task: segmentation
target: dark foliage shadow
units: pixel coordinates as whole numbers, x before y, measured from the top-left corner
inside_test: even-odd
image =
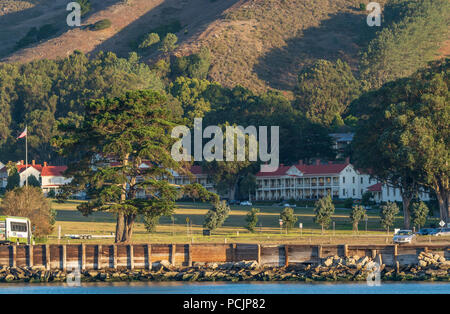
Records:
[[[360,48],[359,44],[363,35],[363,30],[368,27],[366,23],[366,15],[347,12],[333,15],[328,19],[323,21],[318,27],[314,27],[304,30],[300,36],[288,40],[286,46],[272,50],[260,58],[254,69],[259,78],[267,82],[267,84],[273,88],[287,90],[292,90],[296,84],[298,72],[304,67],[311,64],[318,59],[324,59],[333,61],[339,58],[349,63],[356,70],[358,52]]]

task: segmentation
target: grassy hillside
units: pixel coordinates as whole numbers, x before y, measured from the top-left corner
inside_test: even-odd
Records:
[[[359,47],[357,43],[366,13],[359,10],[359,0],[287,0],[246,0],[236,1],[186,0],[182,1],[134,0],[129,1],[115,0],[100,1],[92,0],[92,9],[82,20],[82,25],[86,26],[103,19],[109,19],[113,25],[105,30],[95,32],[85,27],[70,29],[65,25],[65,1],[22,1],[27,4],[19,11],[3,15],[0,19],[2,48],[0,52],[8,62],[17,61],[22,62],[40,58],[54,58],[63,57],[75,50],[86,52],[94,52],[100,50],[109,50],[123,56],[132,50],[132,42],[150,30],[170,20],[175,20],[181,22],[182,28],[177,34],[180,44],[177,54],[188,54],[204,45],[210,46],[213,63],[210,75],[212,79],[228,86],[240,84],[255,90],[261,90],[271,87],[281,89],[291,89],[299,69],[318,57],[331,59],[342,58],[354,66]],[[54,36],[18,51],[12,51],[18,38],[24,37],[31,26],[38,27],[50,22],[57,27],[58,31]],[[21,1],[9,1],[12,8],[19,5]],[[8,36],[13,30],[18,36]],[[153,55],[148,61],[155,60]],[[15,22],[11,24],[13,17]]]
[[[239,83],[254,90],[262,90],[268,87],[285,90],[292,89],[299,71],[304,65],[312,63],[317,58],[333,59],[341,58],[355,67],[359,48],[358,43],[362,26],[364,28],[366,13],[359,10],[359,2],[350,0],[320,0],[316,1],[298,0],[287,1],[273,0],[248,1],[227,11],[224,15],[222,20],[209,28],[199,39],[201,43],[209,46],[213,55],[213,66],[210,74],[212,78],[228,86],[232,86]]]
[[[92,8],[82,19],[82,27],[69,29],[65,23],[66,12],[66,0],[26,0],[21,1],[5,0],[0,3],[0,56],[7,62],[23,62],[44,58],[53,59],[66,56],[76,50],[84,52],[112,51],[123,57],[136,48],[136,42],[151,31],[174,21],[180,25],[176,32],[178,43],[177,55],[187,55],[197,51],[203,46],[207,46],[211,51],[212,66],[209,75],[211,79],[229,87],[240,84],[255,91],[263,91],[269,88],[292,91],[300,70],[319,58],[331,60],[341,59],[349,63],[353,71],[357,71],[360,50],[367,44],[364,37],[375,29],[367,26],[366,19],[368,12],[360,9],[360,4],[370,2],[365,0],[165,0],[90,0]],[[17,42],[29,32],[31,27],[41,27],[46,24],[53,24],[54,32],[36,42],[17,49]],[[143,60],[151,64],[161,56],[156,52],[140,51]],[[111,21],[111,27],[96,32],[89,26],[104,19]],[[441,55],[448,55],[449,41],[442,44]],[[382,6],[387,0],[379,0]]]

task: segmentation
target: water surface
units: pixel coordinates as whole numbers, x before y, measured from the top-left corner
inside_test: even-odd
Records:
[[[408,283],[383,283],[379,286],[370,286],[365,283],[253,283],[189,283],[167,282],[160,283],[150,282],[138,282],[126,283],[122,282],[120,283],[82,283],[81,286],[70,286],[66,284],[25,284],[21,283],[13,284],[0,284],[0,294],[8,293],[19,294],[70,294],[74,293],[79,294],[125,294],[129,293],[138,294],[450,294],[450,283],[423,282],[419,283],[414,282]]]

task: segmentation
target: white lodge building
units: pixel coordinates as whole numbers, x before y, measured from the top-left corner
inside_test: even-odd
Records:
[[[301,161],[298,164],[290,166],[280,165],[277,171],[270,173],[259,172],[256,176],[257,189],[256,192],[256,200],[263,200],[317,199],[329,194],[334,199],[344,199],[349,198],[360,199],[369,186],[377,182],[366,174],[362,174],[352,166],[347,158],[346,163],[333,163],[321,164],[319,160],[314,164],[308,166]]]

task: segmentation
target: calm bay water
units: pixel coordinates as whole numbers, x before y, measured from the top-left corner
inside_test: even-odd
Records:
[[[364,283],[315,283],[311,284],[305,283],[188,283],[167,282],[163,283],[84,283],[80,286],[76,287],[69,286],[65,284],[0,284],[0,294],[9,293],[18,294],[70,294],[74,293],[79,294],[124,294],[128,293],[141,294],[381,294],[450,294],[450,283],[383,283],[379,286],[369,286]]]

